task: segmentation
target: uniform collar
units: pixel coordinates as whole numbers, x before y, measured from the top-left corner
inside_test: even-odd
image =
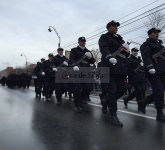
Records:
[[[63,55],[58,54],[58,56],[62,57],[61,58],[65,56]]]
[[[154,39],[149,38],[148,37],[147,42],[158,43],[160,42],[159,38],[158,40],[154,40]]]
[[[118,37],[118,34],[112,34],[111,32],[107,32],[108,35],[114,37]]]
[[[138,55],[137,57],[132,54],[131,55],[132,57],[138,59],[139,57]]]
[[[83,50],[87,49],[85,48],[87,47],[82,47],[79,45],[77,46]]]

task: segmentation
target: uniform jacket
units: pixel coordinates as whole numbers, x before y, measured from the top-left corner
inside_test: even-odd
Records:
[[[128,60],[129,65],[128,66],[128,75],[129,83],[133,83],[131,84],[136,83],[134,84],[139,83],[145,82],[145,78],[144,67],[139,64],[143,61],[142,60],[139,56],[138,58],[132,55],[131,54]]]
[[[68,61],[65,56],[61,57],[58,53],[54,58],[54,59],[56,66],[58,66],[62,65],[64,61]]]
[[[69,62],[71,66],[87,67],[90,67],[90,64],[94,64],[95,63],[95,59],[92,57],[91,59],[85,58],[84,57],[84,56],[86,52],[90,52],[87,48],[83,49],[82,49],[78,46],[72,49],[71,50]]]
[[[126,75],[127,73],[128,63],[128,59],[126,58],[130,55],[128,53],[122,52],[121,53],[124,57],[124,58],[117,55],[118,56],[114,56],[114,53],[117,52],[122,45],[123,44],[125,43],[121,36],[117,34],[117,35],[112,34],[108,32],[108,33],[101,35],[100,39],[99,40],[99,45],[100,51],[102,55],[102,59],[101,60],[104,66],[110,67],[110,74],[115,75]],[[110,57],[116,58],[118,62],[117,63],[116,65],[113,65],[109,63],[109,58],[112,58]]]
[[[148,38],[141,46],[140,49],[144,63],[146,71],[148,72],[149,69],[155,68],[157,73],[160,74],[161,74],[165,75],[165,60],[163,60],[163,59],[159,57],[156,59],[153,58],[154,55],[164,48],[163,44],[162,46],[162,41],[160,40],[153,40]],[[165,56],[165,53],[162,55]]]
[[[43,63],[38,63],[34,69],[33,71],[33,75],[38,76],[36,77],[41,78],[42,77],[41,72],[42,72],[44,68],[42,67],[44,67]]]
[[[55,72],[53,70],[54,67],[57,67],[57,65],[55,61],[54,62],[54,58],[52,61],[48,60],[46,60],[43,64],[43,69],[46,74],[46,77],[54,77],[55,76]]]

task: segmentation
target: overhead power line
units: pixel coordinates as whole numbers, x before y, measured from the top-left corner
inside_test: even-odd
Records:
[[[146,5],[145,5],[142,7],[124,16],[116,20],[120,21],[126,18],[127,17],[132,16],[130,15],[134,14],[139,11],[155,3],[159,1],[160,0],[155,0],[157,1],[154,1]],[[105,26],[103,26],[95,30],[90,33],[89,33],[86,35],[84,36],[88,36],[96,32],[105,28]],[[69,42],[63,46],[65,47],[70,44],[72,43],[76,43],[74,42]]]
[[[132,15],[133,14],[134,14],[139,11],[155,3],[159,1],[160,0],[155,0],[157,1],[154,1],[136,10],[116,20],[120,21]],[[95,33],[95,32],[105,28],[105,26],[103,26],[99,28],[86,35],[87,36],[93,33]]]
[[[153,10],[158,9],[160,7],[164,6],[165,4],[165,3],[164,3],[160,5],[145,12],[139,15],[134,18],[132,18],[127,21],[126,21],[120,24],[125,24],[119,28],[121,28],[129,25],[140,20],[145,18],[157,12],[161,11],[165,9],[165,7],[160,9],[153,12]],[[105,30],[103,31],[102,31],[92,36],[88,37],[87,38],[88,41],[92,40],[96,38],[102,34],[106,32],[106,30]],[[77,42],[71,44],[66,46],[67,48],[73,45],[77,44]],[[146,13],[150,12],[152,13],[148,14]],[[142,15],[146,14],[148,15],[146,15],[144,16]],[[139,16],[143,16],[143,17],[142,17]],[[141,17],[140,18],[139,18],[137,17]],[[137,18],[139,19],[134,19]],[[132,19],[133,21],[130,20]]]

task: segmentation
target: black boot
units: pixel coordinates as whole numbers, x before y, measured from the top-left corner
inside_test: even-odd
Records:
[[[128,101],[126,97],[124,97],[123,100],[124,100],[124,104],[126,109],[128,108]]]
[[[38,98],[38,95],[37,92],[35,97]]]
[[[123,127],[123,123],[121,122],[120,121],[118,118],[116,113],[111,113],[111,118],[112,124],[119,127]]]
[[[103,114],[107,114],[108,111],[107,106],[102,106],[102,112]]]
[[[165,115],[163,113],[163,109],[157,109],[157,115],[156,120],[161,122],[165,122]]]
[[[98,95],[100,96],[100,98],[102,106],[102,112],[103,114],[107,114],[108,111],[106,99],[104,98],[103,94]]]
[[[68,96],[69,94],[69,101],[72,101],[72,96],[69,92]]]
[[[86,99],[88,103],[89,102],[91,101],[91,100],[89,96],[89,94]]]
[[[41,92],[38,96],[39,99],[41,99]]]
[[[62,99],[60,98],[58,99],[57,100],[57,105],[60,105],[58,106],[62,105]]]
[[[47,102],[51,102],[51,99],[49,95],[46,95],[45,97]]]
[[[138,112],[143,112],[141,113],[146,114],[146,105],[147,105],[145,101],[139,101],[138,104]]]
[[[140,111],[144,113],[145,114],[146,113],[146,109],[147,105],[148,105],[153,102],[153,99],[151,95],[149,96],[147,96],[146,99],[138,102],[138,106],[140,106],[138,109],[138,111]]]

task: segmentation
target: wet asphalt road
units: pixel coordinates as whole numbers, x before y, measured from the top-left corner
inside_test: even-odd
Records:
[[[124,128],[115,127],[110,124],[110,120],[108,115],[102,115],[97,97],[92,97],[91,105],[87,105],[84,112],[81,114],[76,114],[73,110],[73,104],[67,100],[64,100],[63,106],[56,106],[55,104],[47,103],[35,99],[33,89],[28,90],[18,89],[15,90],[4,87],[0,87],[0,150],[165,150],[165,124],[154,121],[155,113],[154,107],[148,108],[148,112],[146,116],[139,116],[136,112],[137,106],[134,104],[129,104],[129,109],[128,111],[123,108],[123,104],[119,101],[119,111],[118,113],[119,117],[124,124]]]

